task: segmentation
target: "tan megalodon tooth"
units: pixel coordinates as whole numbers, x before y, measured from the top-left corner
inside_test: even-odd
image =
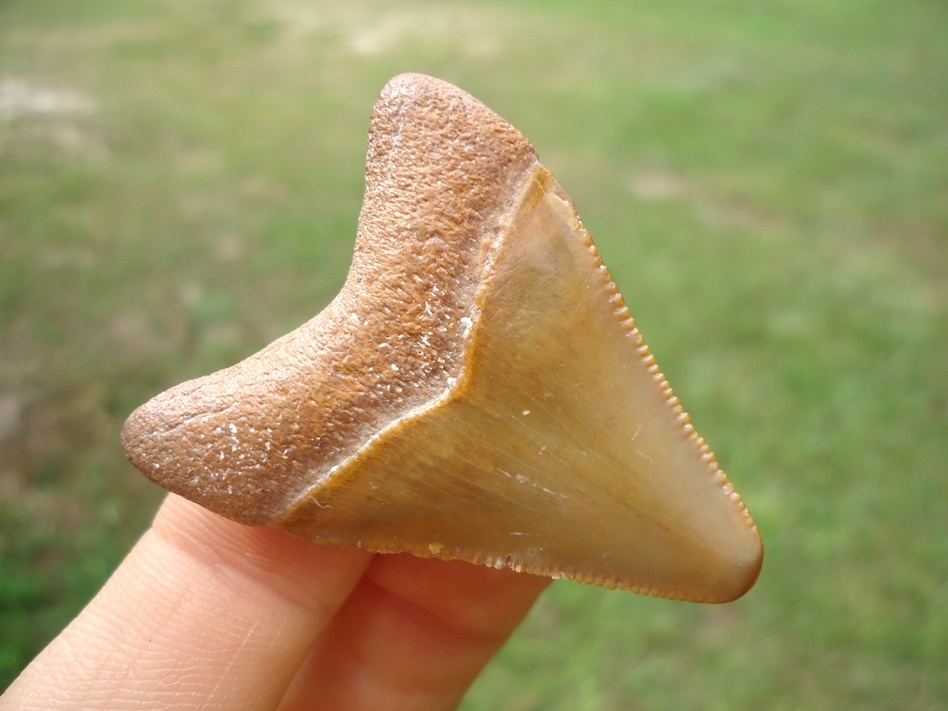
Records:
[[[234,367],[169,389],[132,413],[123,429],[122,442],[132,463],[159,484],[233,520],[279,527],[318,543],[467,561],[675,598],[719,602],[741,596],[758,577],[763,545],[747,510],[668,387],[569,199],[519,132],[479,102],[453,85],[422,75],[401,75],[385,86],[372,113],[365,193],[352,267],[340,295],[314,319]]]

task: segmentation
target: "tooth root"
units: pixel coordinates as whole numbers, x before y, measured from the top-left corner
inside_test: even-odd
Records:
[[[404,74],[387,85],[373,114],[366,191],[352,271],[339,297],[312,321],[231,369],[171,389],[133,412],[122,434],[132,463],[160,484],[238,521],[275,525],[317,542],[466,561],[677,598],[719,602],[737,598],[753,584],[761,566],[762,544],[751,517],[663,377],[567,196],[518,132],[470,96],[433,78]]]

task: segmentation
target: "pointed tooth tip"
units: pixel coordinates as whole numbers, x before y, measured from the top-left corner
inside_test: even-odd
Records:
[[[718,596],[707,602],[722,603],[731,602],[743,596],[754,586],[759,577],[762,570],[764,555],[763,541],[756,526],[752,524],[750,541],[745,557],[736,559],[734,562],[730,579],[733,580],[733,586],[721,589]]]

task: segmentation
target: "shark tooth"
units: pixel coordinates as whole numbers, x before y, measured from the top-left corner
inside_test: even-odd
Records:
[[[123,428],[122,443],[131,462],[156,483],[243,524],[273,525],[318,543],[465,561],[681,599],[721,603],[738,597],[754,584],[762,563],[762,544],[754,522],[662,375],[570,200],[516,129],[464,91],[432,77],[406,73],[391,80],[382,91],[371,117],[365,192],[352,265],[342,292],[314,319],[233,367],[171,388],[135,410]]]

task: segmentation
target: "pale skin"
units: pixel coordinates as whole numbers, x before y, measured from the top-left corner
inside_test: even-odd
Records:
[[[0,697],[0,709],[245,709],[249,710],[346,709],[430,710],[455,708],[475,677],[508,637],[549,581],[544,578],[467,564],[314,546],[276,530],[241,526],[171,494],[161,508],[153,524],[98,595]]]

